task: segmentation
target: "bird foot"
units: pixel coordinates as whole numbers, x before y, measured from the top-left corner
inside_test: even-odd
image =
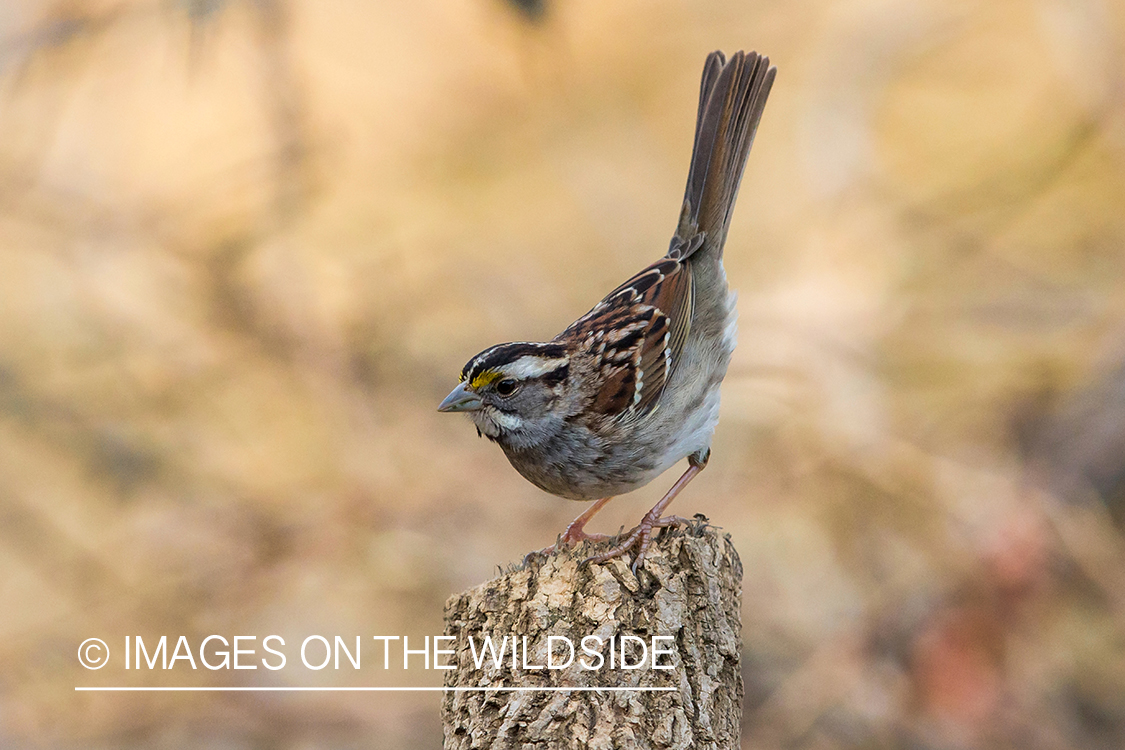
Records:
[[[602,563],[623,555],[635,548],[636,552],[631,567],[632,572],[636,575],[637,571],[643,564],[645,556],[657,529],[679,525],[692,523],[692,519],[687,519],[680,516],[671,516],[659,517],[650,511],[637,526],[632,529],[621,543],[607,551],[590,557],[583,561],[583,565],[595,563]]]
[[[597,542],[612,539],[609,535],[597,533],[588,535],[584,530],[585,519],[575,519],[557,539],[556,543],[542,549],[530,552],[524,557],[524,565],[537,556],[547,556],[572,547],[586,540]]]

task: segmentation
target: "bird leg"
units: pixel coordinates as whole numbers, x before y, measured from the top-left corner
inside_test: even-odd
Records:
[[[570,547],[584,540],[603,541],[611,537],[607,534],[587,534],[584,530],[584,525],[614,497],[610,496],[597,500],[587,509],[570,523],[554,544],[542,549],[528,554],[524,559],[525,563],[533,556],[551,554]]]
[[[634,574],[643,563],[645,554],[650,545],[655,529],[685,523],[691,523],[689,519],[677,516],[662,517],[663,512],[679,493],[706,465],[710,454],[709,450],[701,455],[695,454],[689,457],[689,467],[662,499],[644,516],[639,524],[629,532],[624,541],[610,550],[586,559],[584,564],[605,562],[616,557],[621,556],[633,548],[637,550],[635,558],[631,568]]]

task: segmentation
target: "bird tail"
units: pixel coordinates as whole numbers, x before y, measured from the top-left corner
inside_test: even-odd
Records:
[[[776,73],[776,68],[769,65],[769,59],[754,52],[736,52],[728,62],[720,51],[709,54],[703,71],[693,153],[679,225],[667,257],[683,260],[703,248],[720,257],[745,164]]]

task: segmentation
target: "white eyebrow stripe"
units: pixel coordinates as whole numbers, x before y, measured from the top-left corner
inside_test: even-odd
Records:
[[[554,371],[568,363],[568,358],[551,358],[545,359],[541,357],[532,355],[526,355],[499,369],[503,374],[518,379],[529,379],[538,377]]]

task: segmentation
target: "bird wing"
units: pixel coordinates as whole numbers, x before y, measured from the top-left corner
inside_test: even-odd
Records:
[[[597,359],[603,383],[594,398],[592,409],[595,413],[624,418],[648,414],[655,408],[681,356],[690,327],[693,306],[692,273],[684,261],[665,258],[642,270],[608,295],[588,313],[557,337],[580,341]]]

